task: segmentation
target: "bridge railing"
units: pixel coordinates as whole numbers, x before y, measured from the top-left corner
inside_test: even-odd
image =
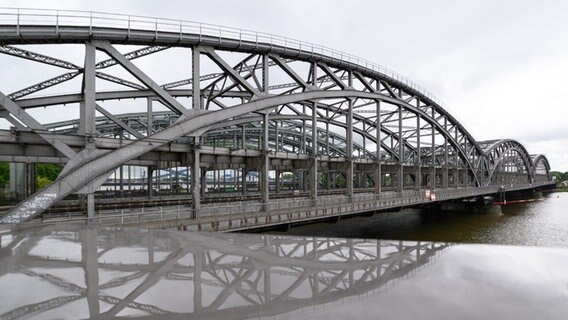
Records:
[[[419,92],[440,106],[443,104],[429,91],[407,78],[385,67],[359,57],[321,45],[266,33],[212,24],[181,20],[132,15],[127,15],[90,11],[14,8],[0,7],[0,25],[12,25],[16,27],[16,33],[20,32],[21,25],[55,26],[55,33],[62,26],[80,26],[92,28],[99,27],[119,28],[127,31],[129,35],[131,31],[142,30],[155,32],[157,37],[159,32],[176,33],[181,38],[188,34],[215,37],[222,41],[222,39],[230,39],[242,42],[250,42],[263,45],[275,46],[307,53],[318,56],[323,56],[377,72],[395,80],[409,88]]]
[[[421,203],[428,203],[435,200],[425,197],[425,190],[406,190],[401,193],[397,192],[387,192],[379,194],[368,193],[355,195],[351,198],[344,196],[321,196],[315,201],[309,198],[293,199],[273,199],[268,204],[268,211],[264,211],[266,206],[260,201],[245,201],[229,203],[218,203],[204,205],[199,211],[200,218],[196,220],[194,210],[186,205],[178,205],[163,207],[151,207],[138,209],[102,210],[93,218],[80,217],[58,218],[44,220],[48,223],[85,223],[89,221],[103,225],[125,225],[165,223],[184,223],[203,224],[215,222],[243,219],[253,220],[277,215],[280,219],[280,215],[286,216],[287,221],[309,219],[313,217],[301,215],[302,210],[314,209],[323,210],[328,210],[328,215],[349,214],[350,208],[360,211],[361,207],[367,211],[372,210],[413,205]],[[498,193],[501,186],[485,186],[487,187],[467,188],[435,189],[430,192],[436,195],[436,201],[465,198]],[[504,191],[511,191],[519,189],[529,189],[541,186],[548,183],[535,183],[515,186],[504,186]],[[268,222],[266,220],[260,224]]]

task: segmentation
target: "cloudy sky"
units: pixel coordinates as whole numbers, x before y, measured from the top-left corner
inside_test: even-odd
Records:
[[[205,1],[107,0],[86,1],[78,0],[43,1],[39,0],[1,0],[0,6],[88,10],[171,18],[211,23],[271,33],[323,45],[368,59],[406,76],[435,94],[454,115],[461,120],[477,140],[512,138],[524,144],[530,153],[545,153],[550,160],[553,170],[568,171],[568,113],[565,109],[568,78],[568,1],[488,1],[484,0],[468,1],[329,1],[288,0],[282,1],[243,0],[237,1],[209,0]]]

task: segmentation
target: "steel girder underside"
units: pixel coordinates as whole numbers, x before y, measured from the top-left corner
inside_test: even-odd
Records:
[[[439,170],[447,188],[449,176],[463,175],[475,186],[494,185],[496,176],[524,175],[526,182],[550,180],[548,160],[543,156],[531,156],[521,144],[511,139],[478,143],[458,121],[426,93],[407,81],[358,61],[320,53],[280,43],[222,36],[183,31],[181,22],[179,32],[164,31],[157,27],[153,31],[103,26],[27,25],[0,25],[0,54],[66,69],[65,73],[8,94],[0,92],[0,115],[13,125],[12,133],[17,143],[19,133],[33,132],[54,149],[50,157],[65,159],[66,167],[55,183],[31,196],[2,217],[0,222],[9,223],[29,220],[73,192],[93,194],[97,181],[104,179],[119,166],[167,144],[190,142],[194,159],[199,159],[199,146],[208,138],[228,140],[247,126],[250,135],[257,136],[258,149],[262,152],[260,170],[263,175],[263,200],[268,202],[268,172],[271,158],[282,152],[306,154],[312,162],[307,169],[316,181],[318,164],[324,157],[338,157],[345,163],[346,193],[353,194],[354,161],[359,158],[367,160],[377,193],[381,191],[381,167],[388,164],[398,168],[396,174],[399,191],[403,190],[405,169],[411,172],[419,188],[424,175],[430,176],[428,186],[434,188]],[[174,48],[191,48],[191,77],[160,85],[131,60],[166,52]],[[83,66],[29,50],[25,44],[84,44],[85,52]],[[60,106],[79,104],[79,119],[52,124],[40,123],[27,112],[39,107]],[[126,114],[111,111],[107,106],[122,100],[147,99],[148,109],[145,113]],[[81,88],[75,93],[38,96],[38,92],[82,77]],[[96,138],[116,138],[122,141],[117,149],[99,149]],[[100,91],[97,86],[101,80],[119,87],[109,91]],[[81,146],[66,144],[66,137],[85,137]],[[126,53],[119,52],[117,45],[145,46]],[[198,201],[198,178],[196,173],[192,183],[194,201]],[[212,72],[200,72],[205,61],[214,66]],[[165,106],[169,112],[153,111],[152,103]],[[317,196],[317,183],[312,183],[312,196]],[[115,74],[100,71],[113,66]],[[184,98],[190,102],[190,109],[181,103]],[[97,63],[97,54],[107,57]],[[161,61],[166,69],[168,61]]]

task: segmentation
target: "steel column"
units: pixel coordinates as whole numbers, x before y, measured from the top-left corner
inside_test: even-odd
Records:
[[[192,179],[191,183],[192,201],[193,217],[196,219],[200,218],[199,211],[201,209],[201,205],[200,201],[201,197],[201,179],[200,156],[200,151],[198,141],[199,137],[195,137],[194,140],[193,161],[192,165],[191,178]]]
[[[346,180],[346,193],[348,197],[352,198],[354,190],[353,189],[353,181],[354,177],[353,158],[353,99],[348,97],[348,109],[346,123],[347,121],[346,140],[346,157],[347,161]]]
[[[153,134],[153,100],[149,98],[147,98],[147,134],[148,136]]]
[[[404,167],[404,149],[402,131],[402,106],[398,106],[398,137],[399,153],[398,188],[398,192],[402,192],[404,188]]]
[[[375,123],[376,129],[376,153],[375,166],[376,164],[375,173],[375,193],[381,193],[382,189],[381,154],[381,125],[382,127],[381,118],[381,101],[376,99],[376,119]],[[377,90],[380,90],[380,83],[381,82],[377,81]]]
[[[82,94],[83,98],[80,104],[79,134],[87,136],[95,136],[96,96],[96,91],[95,84],[96,80],[95,75],[96,49],[92,43],[86,41],[85,46],[85,56]]]
[[[203,108],[203,105],[201,103],[200,79],[200,48],[197,46],[193,46],[192,49],[192,106],[194,110],[198,110]]]
[[[431,162],[432,160],[431,167],[431,179],[430,188],[435,190],[436,186],[436,153],[435,132],[435,127],[433,123],[431,125]],[[434,107],[431,107],[431,114],[433,119],[435,119],[435,111]]]
[[[312,105],[312,148],[311,157],[310,180],[310,195],[314,202],[317,201],[318,185],[318,158],[317,160],[318,152],[317,125],[317,102],[313,102]],[[314,79],[318,78],[314,76]]]
[[[448,137],[444,135],[444,167],[443,184],[442,188],[447,189],[449,185],[449,162],[448,164],[449,158]],[[444,117],[444,128],[447,132],[447,128],[448,124],[447,121],[447,117]]]
[[[420,116],[417,116],[417,144],[416,153],[417,151],[416,160],[416,184],[417,190],[420,190],[422,185],[422,172],[421,145],[421,125]],[[417,103],[419,106],[419,101]]]
[[[261,184],[262,200],[264,208],[264,211],[268,211],[269,199],[269,176],[270,162],[268,145],[269,131],[269,114],[267,110],[263,115],[263,124],[262,151],[263,155],[262,160]]]

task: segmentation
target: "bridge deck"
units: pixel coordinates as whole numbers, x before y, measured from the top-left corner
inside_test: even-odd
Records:
[[[221,202],[204,204],[200,211],[198,219],[194,217],[194,212],[190,204],[181,204],[157,207],[122,209],[107,209],[98,211],[95,218],[78,217],[64,218],[46,218],[41,223],[71,223],[83,224],[87,223],[104,226],[141,226],[155,228],[173,228],[183,226],[189,230],[202,231],[236,231],[270,227],[287,224],[302,223],[307,223],[335,217],[344,217],[362,213],[430,204],[446,201],[480,197],[505,192],[546,188],[555,185],[548,182],[511,186],[497,186],[441,189],[430,192],[429,198],[425,190],[414,191],[374,193],[359,193],[351,197],[344,195],[335,195],[321,196],[315,201],[307,197],[273,199],[267,206],[260,201],[254,200],[249,201]],[[35,219],[33,223],[40,223]]]

